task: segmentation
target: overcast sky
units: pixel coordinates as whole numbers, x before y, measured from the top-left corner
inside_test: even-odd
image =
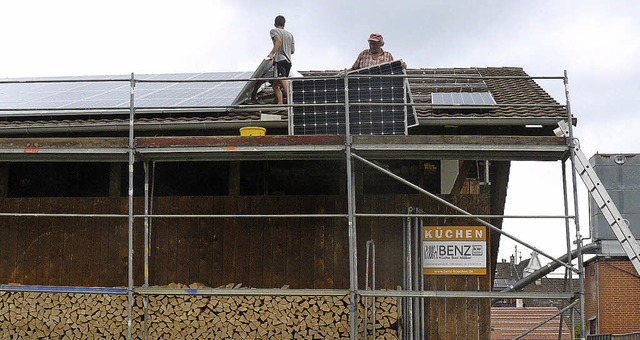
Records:
[[[350,66],[358,53],[367,47],[367,36],[374,31],[383,34],[386,43],[384,48],[413,68],[521,66],[530,76],[561,76],[567,69],[572,111],[579,121],[574,132],[588,158],[595,153],[640,153],[640,119],[637,113],[640,103],[640,1],[564,1],[558,0],[510,1],[377,1],[292,1],[262,2],[245,0],[213,1],[112,0],[108,1],[21,0],[1,2],[0,39],[0,78],[81,75],[126,75],[132,73],[170,73],[232,71],[253,71],[270,50],[269,30],[276,15],[283,14],[287,20],[286,28],[295,35],[294,70],[342,69]],[[507,214],[536,214],[555,215],[563,213],[560,163],[513,163],[507,201]],[[554,255],[560,256],[565,251],[564,222],[507,220],[505,230]],[[540,84],[560,102],[565,103],[564,90],[560,80]],[[508,258],[515,244],[503,238],[499,257]],[[584,207],[580,218],[583,235],[588,236],[588,212]],[[583,189],[578,200],[584,206],[588,198]],[[520,247],[527,259],[530,251]]]

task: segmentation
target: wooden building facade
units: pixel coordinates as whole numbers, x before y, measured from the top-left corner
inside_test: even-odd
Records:
[[[424,100],[425,107],[418,110],[419,125],[406,136],[294,136],[287,133],[286,122],[260,120],[250,107],[224,113],[148,114],[135,121],[133,142],[126,135],[126,122],[107,115],[98,123],[76,115],[76,130],[59,117],[44,121],[6,116],[0,146],[0,212],[0,284],[87,287],[126,287],[132,278],[134,286],[165,286],[175,283],[217,287],[233,284],[262,289],[288,288],[292,289],[366,291],[366,242],[372,240],[376,248],[376,290],[404,290],[403,220],[411,207],[425,212],[423,224],[443,226],[480,225],[476,220],[460,216],[459,212],[389,176],[393,174],[473,215],[503,215],[511,160],[558,161],[567,156],[566,140],[552,135],[556,122],[566,119],[566,111],[519,68],[473,69],[473,77],[481,76],[498,104],[494,109],[434,110],[424,92],[467,88],[466,69],[409,70],[409,75],[449,75],[456,86],[429,82],[421,78],[411,79],[414,103]],[[490,332],[490,302],[488,298],[425,298],[424,334],[431,339],[488,339]],[[501,234],[489,230],[486,275],[433,275],[424,277],[424,291],[490,291]],[[237,127],[252,125],[266,126],[267,136],[237,137]],[[370,161],[378,168],[348,157],[351,153]],[[485,221],[500,229],[502,218],[489,218]],[[136,159],[132,168],[126,160],[131,151]],[[353,216],[355,237],[351,239],[349,223]]]

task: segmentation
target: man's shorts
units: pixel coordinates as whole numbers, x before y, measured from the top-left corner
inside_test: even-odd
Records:
[[[288,77],[289,75],[292,64],[289,62],[285,60],[281,61],[279,61],[275,63],[276,74],[274,75],[277,77]]]

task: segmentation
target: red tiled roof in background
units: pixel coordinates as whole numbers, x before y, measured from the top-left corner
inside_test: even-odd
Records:
[[[491,307],[491,340],[496,340],[513,339],[537,325],[541,322],[556,314],[559,310],[554,307]],[[560,316],[558,316],[521,339],[528,340],[554,340],[558,339],[558,333],[560,322]],[[561,339],[571,340],[570,326],[563,322],[562,335]]]

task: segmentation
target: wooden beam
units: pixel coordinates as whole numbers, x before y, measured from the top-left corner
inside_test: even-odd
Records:
[[[459,168],[459,172],[451,191],[452,194],[456,194],[460,193],[461,190],[463,185],[464,185],[467,178],[467,175],[472,168],[475,163],[476,165],[476,161],[463,160],[461,165]]]

